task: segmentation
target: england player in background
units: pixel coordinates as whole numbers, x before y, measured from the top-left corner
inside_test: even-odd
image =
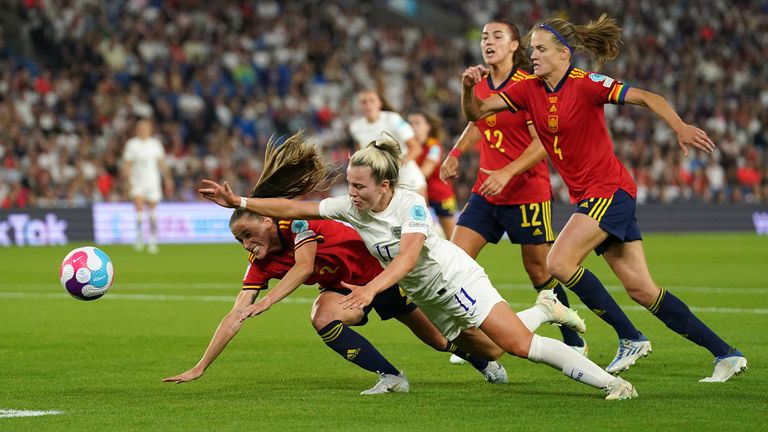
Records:
[[[403,156],[398,182],[399,186],[417,192],[427,199],[427,182],[416,161],[422,153],[422,147],[416,138],[412,127],[403,117],[386,104],[379,93],[373,90],[364,90],[358,93],[358,103],[362,115],[351,122],[349,129],[356,145],[356,150],[379,138],[384,131],[390,134],[400,145]]]
[[[162,190],[161,175],[163,176],[167,189],[171,190],[173,185],[169,171],[164,161],[165,153],[163,146],[159,140],[153,136],[153,125],[150,119],[142,119],[136,123],[136,135],[127,141],[123,154],[123,175],[129,182],[129,194],[134,203],[136,212],[136,236],[134,246],[137,251],[142,251],[144,247],[143,228],[144,212],[145,206],[148,210],[149,222],[149,238],[147,244],[148,252],[154,254],[158,252],[157,237],[158,226],[156,208],[163,195]]]

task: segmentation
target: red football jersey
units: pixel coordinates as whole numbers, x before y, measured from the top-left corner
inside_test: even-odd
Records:
[[[515,113],[506,110],[475,122],[475,126],[481,131],[483,138],[478,144],[480,155],[480,167],[491,170],[501,169],[521,155],[532,140],[528,127],[530,120],[527,113]],[[525,172],[512,178],[500,194],[484,198],[490,203],[500,205],[511,205],[546,201],[551,199],[551,188],[546,160],[543,160]],[[516,83],[526,79],[529,75],[524,71],[514,68],[507,79],[494,89],[490,74],[486,80],[479,83],[474,87],[474,93],[478,98],[483,99],[504,91]],[[478,178],[471,192],[479,193],[479,188],[489,176],[485,173],[478,170]]]
[[[257,260],[249,253],[249,265],[243,280],[243,289],[266,289],[271,278],[280,279],[295,265],[294,250],[309,242],[318,242],[313,274],[303,283],[307,285],[319,284],[323,288],[341,288],[341,281],[363,286],[383,271],[381,265],[370,253],[357,233],[353,228],[334,220],[279,220],[278,225],[278,236],[283,246],[282,251],[268,255],[263,259]]]
[[[573,67],[554,90],[549,91],[542,79],[534,76],[508,88],[500,95],[513,113],[522,110],[529,112],[534,122],[534,126],[555,167],[568,187],[572,202],[577,202],[586,198],[608,198],[619,188],[636,197],[636,186],[629,173],[614,154],[613,144],[608,132],[604,116],[604,103],[621,104],[629,87],[620,82],[600,74],[587,72]]]
[[[435,169],[430,176],[426,179],[427,183],[428,200],[441,202],[455,196],[455,192],[451,183],[443,182],[440,178],[440,165],[442,161],[444,152],[441,144],[436,138],[429,138],[424,145],[421,155],[415,160],[419,166],[427,159],[436,163],[437,165]]]

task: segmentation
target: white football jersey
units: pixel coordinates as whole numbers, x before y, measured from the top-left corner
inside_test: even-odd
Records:
[[[400,145],[403,154],[408,153],[407,141],[415,136],[415,134],[410,124],[397,113],[388,111],[381,111],[378,121],[370,122],[364,117],[358,118],[351,123],[349,128],[350,132],[358,147],[363,148],[371,142],[376,140],[382,137],[382,132],[386,131],[396,139]],[[416,190],[426,186],[426,182],[422,173],[415,161],[409,161],[400,168],[399,178],[398,182],[400,186],[412,190]]]
[[[163,147],[158,139],[151,137],[145,140],[138,137],[133,137],[127,141],[123,154],[123,160],[131,162],[131,167],[130,180],[132,185],[159,185],[161,181],[161,176],[159,163],[165,158],[165,152]]]
[[[348,195],[325,199],[320,202],[320,215],[324,218],[341,220],[349,223],[356,229],[370,252],[385,268],[400,253],[400,235],[410,233],[422,233],[426,238],[414,269],[399,282],[401,286],[416,304],[422,307],[443,303],[461,290],[463,283],[487,278],[483,269],[461,249],[452,243],[438,236],[433,227],[431,216],[423,197],[417,193],[401,188],[396,188],[394,195],[388,207],[383,212],[363,211],[357,210]]]

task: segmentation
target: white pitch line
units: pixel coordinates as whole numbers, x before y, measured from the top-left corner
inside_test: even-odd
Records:
[[[198,296],[191,295],[139,294],[108,293],[104,298],[98,301],[113,300],[148,301],[207,302],[214,302],[233,303],[236,296],[212,296],[208,295]],[[750,314],[763,315],[768,314],[768,308],[742,308],[720,307],[702,307],[690,306],[691,310],[695,312],[731,314]],[[41,293],[19,292],[0,292],[0,298],[11,299],[52,299],[71,298],[66,293]],[[314,302],[314,298],[298,297],[288,297],[279,302],[285,304],[310,304]],[[509,305],[516,310],[521,310],[530,307],[532,303],[509,302]],[[635,311],[645,311],[644,307],[634,304],[623,304],[621,309]],[[587,310],[585,306],[577,305],[575,309]]]
[[[42,411],[20,410],[12,410],[0,409],[0,418],[25,417],[32,417],[50,415],[54,415],[63,414],[63,411]]]
[[[171,290],[175,289],[182,290],[225,290],[236,294],[240,289],[240,281],[230,283],[162,283],[142,282],[118,283],[113,287],[128,289],[166,289]],[[768,288],[719,287],[673,286],[663,285],[668,291],[677,292],[687,292],[721,294],[740,294],[763,295],[768,294]],[[0,289],[8,289],[41,290],[59,286],[57,282],[45,283],[20,284],[16,283],[10,284],[0,284]],[[525,291],[533,291],[532,285],[528,284],[496,283],[495,287],[500,290]],[[607,290],[611,292],[624,292],[623,287],[615,285],[606,285]]]

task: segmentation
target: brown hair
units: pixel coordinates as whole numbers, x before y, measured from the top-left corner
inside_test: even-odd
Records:
[[[512,41],[518,41],[520,42],[518,47],[513,54],[513,64],[518,67],[524,68],[528,67],[530,63],[530,59],[526,53],[526,47],[522,39],[518,28],[516,25],[504,18],[498,17],[487,22],[490,23],[498,23],[507,26],[511,34]]]
[[[442,124],[442,120],[437,116],[433,114],[422,111],[417,111],[411,114],[414,115],[420,115],[424,117],[426,121],[430,128],[430,130],[427,138],[433,138],[441,142],[445,139],[446,134]]]
[[[621,29],[618,25],[616,20],[603,13],[597,20],[591,21],[585,25],[575,25],[565,20],[558,18],[547,19],[531,31],[542,30],[550,31],[542,26],[546,25],[556,31],[567,43],[573,50],[586,52],[592,55],[599,67],[617,57],[619,53],[619,47],[623,42]],[[565,46],[553,32],[552,37],[556,44],[565,47]]]
[[[266,147],[264,164],[261,176],[251,191],[250,197],[263,198],[277,197],[294,198],[314,191],[327,189],[335,178],[332,169],[324,163],[315,146],[304,140],[303,131],[299,131],[285,140],[282,144],[277,144],[275,137],[271,137]]]

